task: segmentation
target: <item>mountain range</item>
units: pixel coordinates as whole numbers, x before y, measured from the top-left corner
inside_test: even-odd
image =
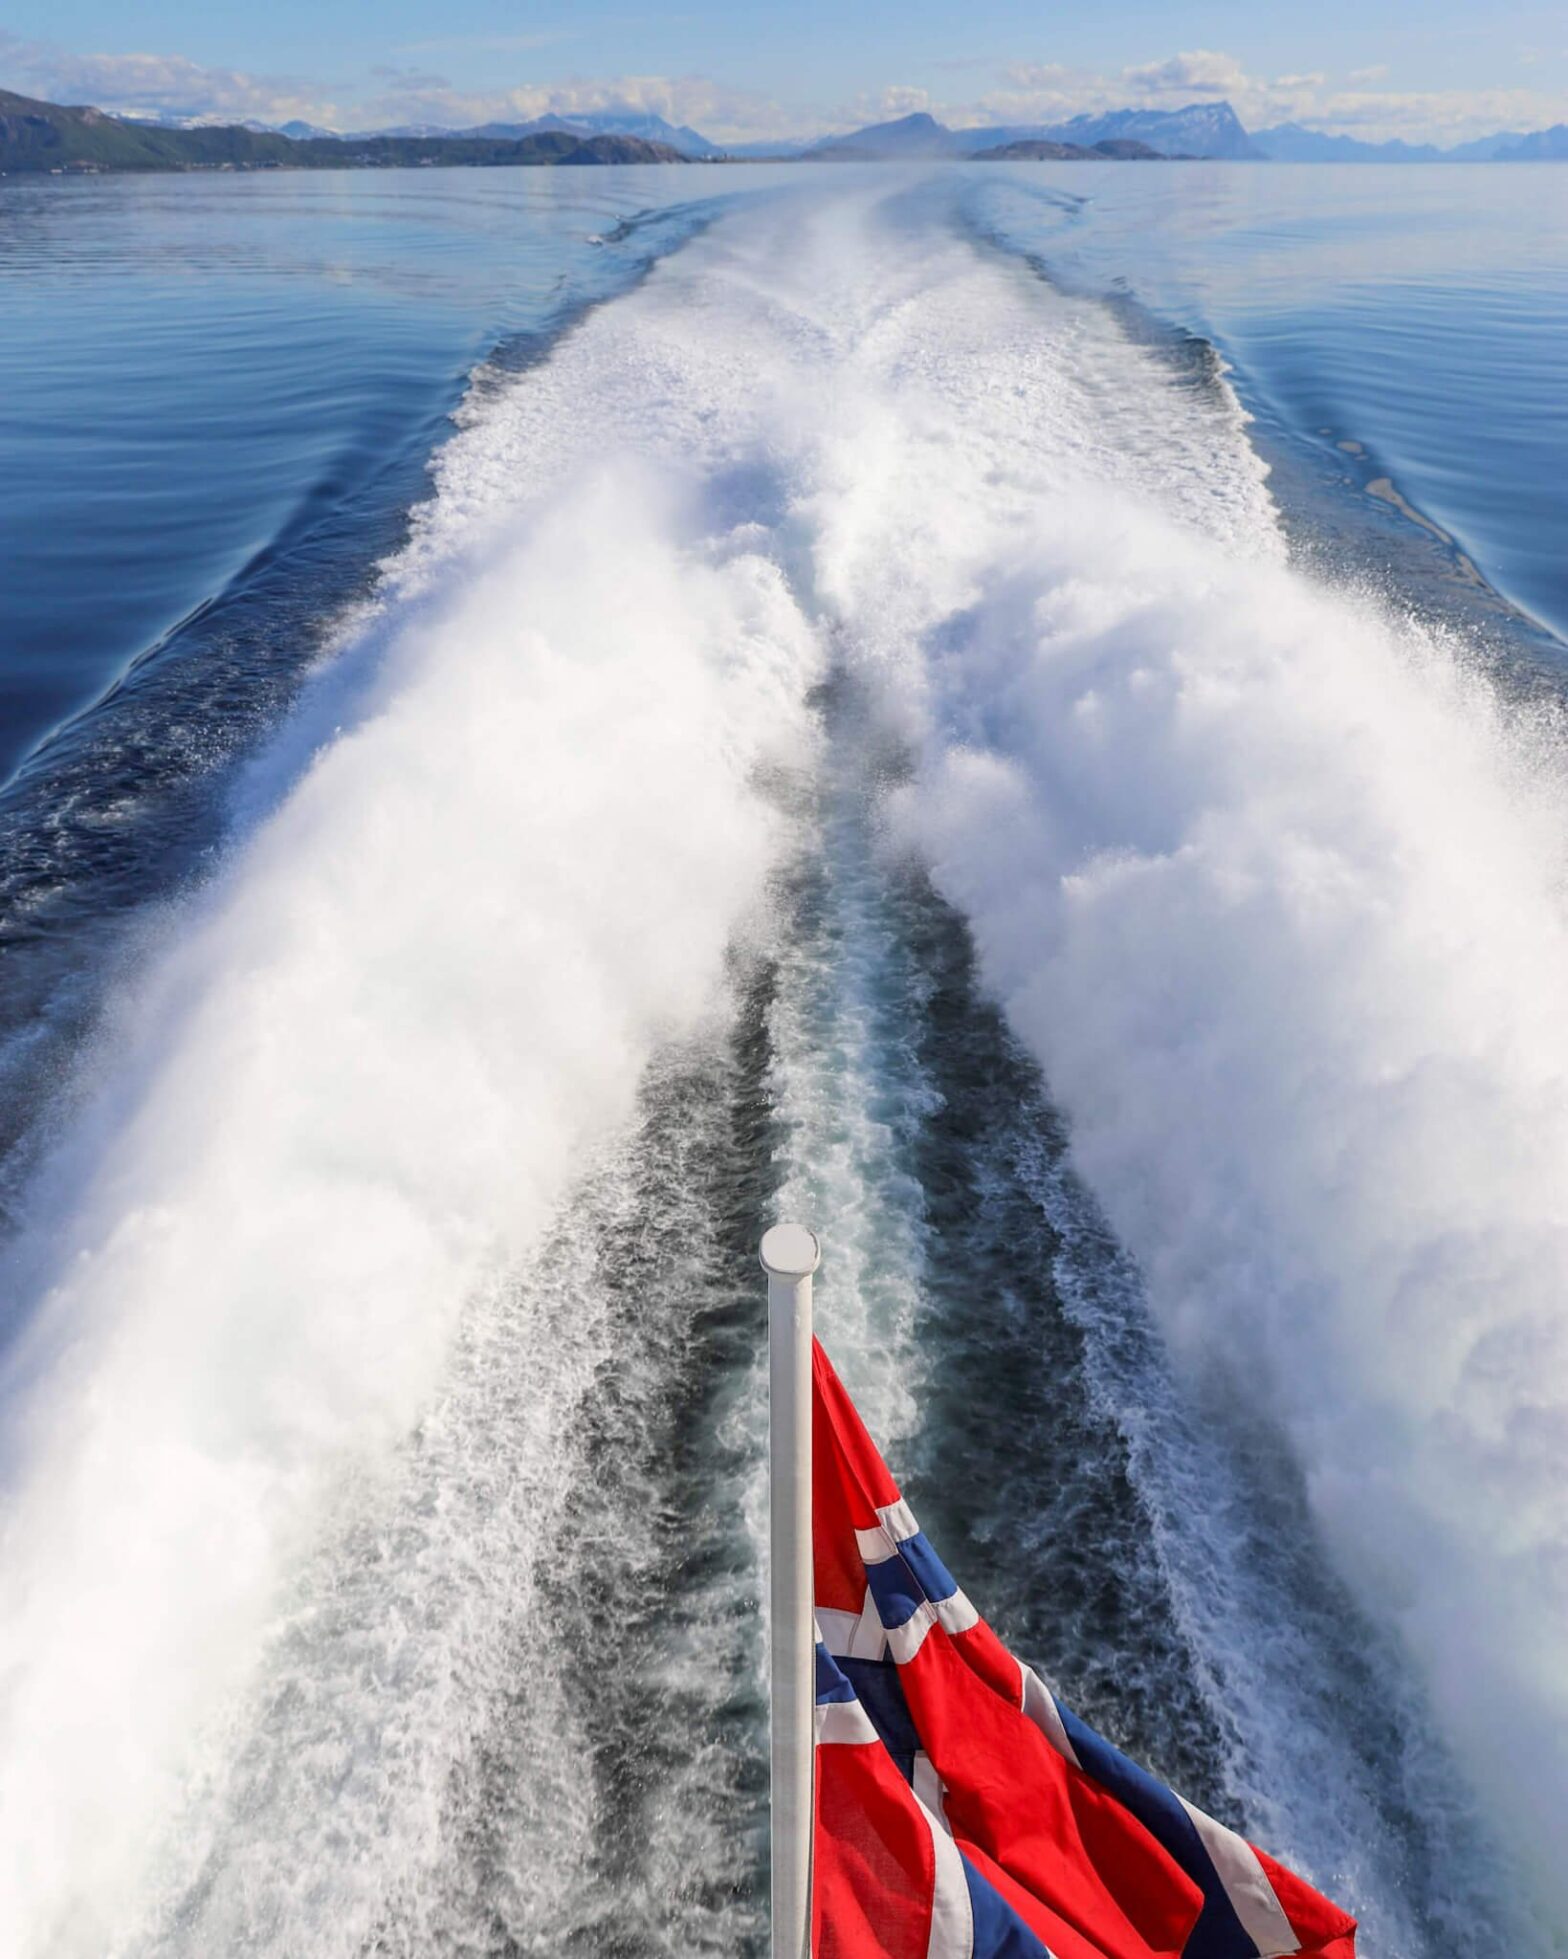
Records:
[[[1230,104],[1222,101],[1166,111],[1127,109],[1077,116],[1061,122],[1011,126],[949,128],[922,112],[824,140],[802,151],[809,158],[972,156],[1026,143],[1064,145],[1105,154],[1105,145],[1133,143],[1167,157],[1297,162],[1397,163],[1568,160],[1568,124],[1530,133],[1500,132],[1446,149],[1396,140],[1378,143],[1315,131],[1294,122],[1248,133]]]
[[[425,137],[381,135],[296,137],[252,125],[209,124],[175,127],[119,119],[94,108],[57,105],[0,90],[0,172],[156,171],[202,169],[355,168],[400,167],[440,164],[482,167],[649,163],[688,164],[692,159],[670,145],[612,131],[538,130],[523,136],[486,136],[470,133]]]
[[[1528,134],[1500,132],[1445,149],[1429,144],[1412,145],[1397,139],[1374,144],[1342,135],[1329,135],[1291,122],[1254,133],[1251,139],[1262,154],[1275,161],[1389,163],[1549,160],[1568,158],[1568,125]]]
[[[296,120],[276,127],[253,121],[232,124],[205,112],[168,113],[155,118],[115,115],[90,107],[65,107],[0,91],[0,170],[151,170],[192,168],[367,167],[435,163],[480,165],[692,161],[726,157],[813,161],[943,158],[1180,158],[1304,162],[1401,163],[1568,160],[1568,124],[1533,132],[1501,132],[1447,149],[1395,141],[1374,143],[1288,123],[1248,133],[1229,102],[1196,103],[1172,110],[1127,109],[1081,114],[1061,122],[952,128],[921,112],[810,142],[750,142],[725,147],[692,128],[644,111],[624,108],[461,128],[423,123],[345,133]]]
[[[657,114],[628,110],[585,113],[568,117],[550,114],[518,122],[496,121],[458,128],[435,123],[414,123],[351,131],[337,130],[298,120],[272,125],[249,120],[237,125],[255,132],[277,133],[294,139],[357,141],[380,138],[405,139],[522,140],[538,134],[569,133],[586,139],[598,135],[620,135],[666,145],[691,158],[707,158],[729,153],[690,126],[675,126]],[[210,128],[228,120],[210,113],[174,111],[155,115],[123,115],[117,118],[143,127],[184,130]]]
[[[1247,159],[1259,155],[1229,103],[1192,105],[1176,111],[1123,110],[1077,116],[1062,122],[951,129],[922,112],[823,141],[803,152],[807,158],[968,156],[1025,142],[1049,142],[1087,149],[1104,142],[1138,142],[1158,154]]]

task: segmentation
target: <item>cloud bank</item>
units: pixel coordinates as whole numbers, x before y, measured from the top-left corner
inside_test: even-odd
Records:
[[[1228,51],[1198,48],[1107,72],[1021,58],[992,71],[989,85],[964,98],[911,79],[856,93],[827,108],[785,103],[770,92],[701,75],[607,74],[464,88],[425,65],[379,64],[357,77],[337,80],[206,67],[182,55],[146,52],[78,54],[51,44],[0,34],[0,60],[9,84],[31,94],[133,114],[178,114],[277,123],[297,119],[345,131],[418,124],[456,127],[614,109],[655,113],[726,142],[812,136],[924,110],[954,125],[1038,123],[1125,106],[1174,107],[1192,102],[1229,100],[1249,130],[1293,120],[1335,134],[1449,144],[1502,129],[1529,130],[1568,120],[1568,93],[1535,87],[1497,85],[1451,90],[1399,90],[1381,64],[1334,75],[1321,70],[1257,76]],[[523,67],[560,36],[518,35],[494,42],[493,60]],[[403,56],[438,56],[456,44],[435,41],[392,51]],[[948,82],[985,66],[966,61],[938,65]]]

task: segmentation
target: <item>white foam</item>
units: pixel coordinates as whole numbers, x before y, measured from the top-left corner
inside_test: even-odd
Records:
[[[917,975],[904,942],[909,922],[876,859],[863,753],[853,724],[836,728],[806,821],[795,871],[796,900],[777,949],[777,982],[769,1017],[773,1111],[780,1128],[778,1216],[811,1220],[827,1251],[816,1292],[817,1330],[851,1385],[866,1419],[889,1453],[918,1425],[925,1199],[910,1163],[910,1137],[936,1103],[912,1045],[921,1008]]]
[[[259,779],[273,798],[299,755],[315,750],[295,785],[200,897],[167,917],[163,949],[134,978],[91,1063],[96,1083],[33,1193],[31,1229],[9,1255],[3,1285],[28,1322],[9,1369],[0,1638],[0,1949],[19,1958],[101,1952],[136,1914],[147,1858],[251,1677],[288,1567],[307,1549],[343,1477],[374,1473],[425,1407],[466,1300],[529,1254],[583,1151],[626,1116],[653,1045],[706,1011],[735,925],[761,890],[779,833],[752,777],[796,749],[817,648],[774,563],[689,494],[681,409],[653,472],[646,388],[637,430],[615,422],[607,366],[636,355],[635,311],[613,332],[592,321],[549,369],[516,383],[448,452],[417,546]]]
[[[1568,1923],[1557,1845],[1568,1817],[1568,1677],[1560,1660],[1568,1562],[1568,1035],[1561,760],[1444,647],[1361,596],[1322,593],[1286,567],[1262,481],[1222,403],[1186,398],[1104,322],[1089,347],[1078,308],[1041,298],[1035,346],[1005,333],[1014,302],[971,285],[907,323],[824,446],[822,486],[812,504],[816,579],[847,653],[924,757],[902,817],[975,927],[984,969],[1072,1117],[1076,1161],[1145,1271],[1154,1308],[1189,1363],[1228,1374],[1237,1400],[1287,1431],[1328,1543],[1363,1602],[1400,1631],[1459,1756],[1479,1781],[1555,1925]]]
[[[1568,1040],[1556,977],[1566,960],[1558,812],[1530,781],[1488,696],[1423,647],[1276,572],[1241,571],[1143,525],[1091,526],[1064,511],[1037,545],[1006,624],[981,626],[954,694],[983,693],[989,739],[983,751],[938,743],[915,825],[935,856],[940,881],[974,918],[983,964],[1073,1119],[1075,1157],[1146,1273],[1152,1300],[1179,1346],[1228,1372],[1235,1396],[1288,1427],[1322,1526],[1360,1595],[1403,1630],[1448,1729],[1553,1894],[1552,1847],[1568,1814],[1568,1684],[1559,1665],[1568,1526],[1564,1512],[1568,1121]]]
[[[1103,315],[973,251],[905,194],[847,179],[716,227],[630,298],[591,318],[545,368],[482,398],[377,605],[251,788],[258,833],[169,931],[100,1047],[96,1088],[34,1197],[35,1228],[4,1274],[32,1321],[11,1373],[0,1639],[0,1947],[26,1955],[98,1952],[137,1909],[151,1843],[235,1715],[289,1570],[312,1543],[335,1477],[374,1473],[430,1397],[467,1298],[535,1246],[575,1162],[627,1113],[647,1054],[710,999],[726,941],[775,862],[778,835],[750,781],[762,761],[804,761],[802,697],[820,656],[791,590],[805,594],[920,765],[901,816],[975,926],[985,969],[1074,1121],[1075,1151],[1181,1352],[1283,1428],[1307,1473],[1319,1522],[1364,1601],[1402,1631],[1451,1735],[1565,1921],[1554,1849],[1568,1815],[1568,1686],[1559,1659],[1567,1552],[1563,1300],[1567,1137],[1559,771],[1438,646],[1294,575],[1233,400],[1179,384]],[[870,1193],[898,1240],[885,1326],[902,1342],[921,1250],[914,1207],[891,1185]],[[860,1203],[859,1138],[846,1134],[833,1202]],[[805,1135],[829,1134],[810,1071],[797,1074]],[[906,1375],[884,1379],[894,1427]]]

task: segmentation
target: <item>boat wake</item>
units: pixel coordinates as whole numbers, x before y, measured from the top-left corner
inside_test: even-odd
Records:
[[[379,592],[247,777],[233,838],[203,889],[164,913],[58,1107],[3,1268],[17,1311],[6,1348],[0,1674],[0,1945],[20,1955],[759,1950],[765,1854],[759,1593],[763,1395],[755,1237],[780,1210],[808,1216],[823,1238],[822,1330],[851,1388],[976,1601],[1089,1718],[1358,1912],[1379,1952],[1436,1957],[1485,1928],[1508,1951],[1562,1951],[1568,1911],[1553,1850],[1568,1812],[1568,1690],[1554,1658],[1568,1558],[1564,1440],[1563,794],[1556,728],[1501,707],[1452,643],[1296,571],[1234,397],[967,233],[945,183],[845,177],[726,215],[526,372],[486,380]]]

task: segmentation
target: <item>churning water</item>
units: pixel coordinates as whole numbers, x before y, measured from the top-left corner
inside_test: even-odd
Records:
[[[105,633],[75,715],[33,699],[3,813],[7,1134],[0,1620],[0,1948],[21,1955],[724,1953],[761,1949],[765,1885],[759,1230],[784,1211],[821,1232],[821,1331],[947,1559],[1001,1632],[1093,1721],[1359,1912],[1371,1954],[1565,1950],[1568,1684],[1559,1649],[1568,1556],[1568,1050],[1564,760],[1550,639],[1465,578],[1423,580],[1421,548],[1328,564],[1305,501],[1284,513],[1223,363],[1140,307],[1051,274],[1050,234],[1005,201],[969,174],[658,172],[658,194],[706,193],[639,224],[652,173],[551,205],[548,249],[528,190],[353,187],[425,238],[484,229],[482,300],[462,307],[404,243],[356,267],[424,312],[423,394],[368,390],[389,453],[138,666]],[[198,192],[253,201],[300,276],[299,182]],[[227,545],[206,536],[155,602],[184,611]],[[438,407],[460,416],[410,521],[401,517]],[[517,229],[539,264],[526,304],[491,272]],[[458,405],[454,376],[482,313],[495,343]],[[70,235],[69,187],[25,215],[37,234]]]

